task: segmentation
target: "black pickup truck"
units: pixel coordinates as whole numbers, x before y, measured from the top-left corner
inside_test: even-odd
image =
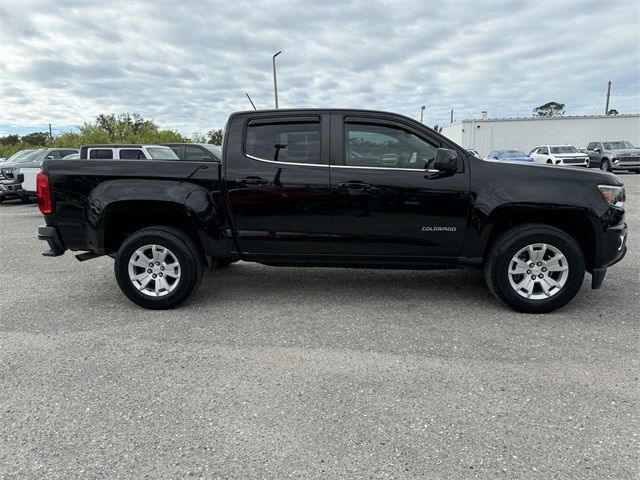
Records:
[[[569,302],[582,286],[585,270],[592,275],[592,288],[600,287],[608,267],[622,259],[626,252],[625,195],[623,184],[612,173],[574,168],[559,169],[541,165],[484,161],[413,119],[391,113],[357,110],[318,109],[237,112],[231,115],[225,128],[222,161],[84,160],[45,162],[37,182],[39,206],[48,224],[37,229],[39,238],[48,242],[50,250],[43,255],[58,256],[69,250],[86,252],[78,255],[80,261],[106,254],[115,258],[115,277],[124,294],[138,305],[154,309],[172,308],[185,300],[200,281],[204,267],[219,268],[240,260],[276,266],[314,266],[419,269],[457,268],[467,266],[483,267],[489,289],[501,300],[519,312],[549,312]]]

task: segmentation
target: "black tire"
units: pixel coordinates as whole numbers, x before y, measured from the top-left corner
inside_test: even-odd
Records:
[[[581,287],[584,279],[585,265],[583,254],[577,242],[569,235],[560,229],[543,224],[526,224],[511,229],[504,233],[495,240],[485,261],[484,266],[485,279],[489,288],[498,299],[515,310],[526,313],[545,313],[553,311],[565,305],[574,297]],[[556,249],[565,256],[568,267],[567,276],[564,285],[548,298],[532,299],[523,297],[511,286],[509,269],[513,258],[522,249],[529,245],[543,243]]]
[[[611,172],[611,164],[609,160],[605,158],[601,160],[600,169],[603,171]]]
[[[203,265],[202,256],[197,246],[189,236],[178,229],[162,226],[155,226],[137,231],[129,236],[120,247],[115,258],[114,269],[117,282],[123,293],[133,302],[145,308],[157,310],[173,308],[185,301],[200,282],[203,272]],[[158,245],[169,250],[180,265],[180,277],[174,290],[161,296],[154,297],[143,293],[135,287],[129,275],[129,261],[136,250],[146,245]]]

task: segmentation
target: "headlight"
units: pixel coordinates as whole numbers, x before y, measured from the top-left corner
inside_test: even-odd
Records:
[[[611,205],[618,208],[623,208],[625,200],[625,191],[624,187],[620,186],[602,185],[598,185],[598,188],[603,198]]]

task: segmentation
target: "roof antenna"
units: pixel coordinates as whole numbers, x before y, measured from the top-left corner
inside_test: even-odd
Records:
[[[254,103],[251,98],[247,92],[245,92],[245,94],[249,100],[254,110],[258,110],[257,109]]]

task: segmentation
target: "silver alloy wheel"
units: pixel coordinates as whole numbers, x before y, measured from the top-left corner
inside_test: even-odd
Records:
[[[143,246],[137,249],[130,258],[128,266],[128,271],[129,277],[134,287],[143,294],[153,297],[158,297],[166,295],[175,290],[179,283],[181,275],[181,269],[180,264],[177,258],[168,248],[158,245],[153,244]]]
[[[551,245],[542,243],[536,243],[523,248],[516,253],[510,261],[508,274],[510,283],[515,292],[527,299],[538,300],[550,298],[560,292],[567,282],[569,271],[568,262],[564,254],[557,248]]]

